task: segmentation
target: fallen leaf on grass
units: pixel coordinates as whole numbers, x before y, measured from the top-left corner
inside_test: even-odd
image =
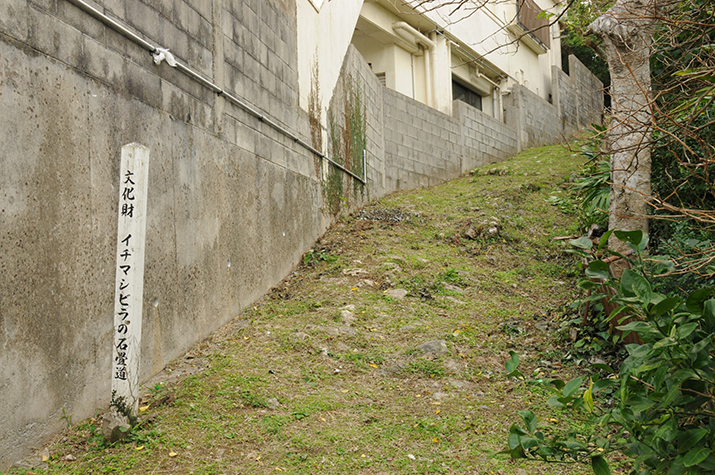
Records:
[[[172,451],[172,452],[169,453],[169,457],[171,457],[172,458],[177,456],[178,455],[177,453]]]

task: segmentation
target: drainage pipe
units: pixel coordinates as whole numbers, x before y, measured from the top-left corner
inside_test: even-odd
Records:
[[[254,107],[230,93],[224,90],[198,72],[175,60],[169,50],[154,45],[82,0],[68,0],[68,1],[98,20],[150,52],[156,64],[160,64],[165,59],[167,64],[179,70],[201,84],[210,89],[218,95],[222,96],[248,113],[311,152],[330,163],[337,168],[364,184],[367,184],[367,171],[363,160],[363,178],[357,175],[316,149],[289,130],[283,127]]]
[[[435,93],[433,85],[433,69],[432,65],[435,61],[434,55],[435,51],[436,43],[407,23],[403,21],[392,23],[392,28],[399,36],[403,36],[400,32],[405,32],[419,45],[426,47],[430,53],[425,53],[424,57],[425,63],[425,79],[428,105],[434,107],[435,105]]]

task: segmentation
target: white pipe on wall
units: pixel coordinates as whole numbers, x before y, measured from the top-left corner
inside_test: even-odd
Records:
[[[436,62],[434,58],[436,43],[430,39],[413,27],[404,21],[393,23],[392,28],[399,36],[404,37],[400,32],[405,32],[419,45],[425,47],[429,51],[425,53],[425,77],[426,89],[427,105],[434,107],[436,103],[435,100],[435,89],[433,85],[433,81],[434,73],[433,69]],[[413,82],[414,80],[414,72],[413,74]]]
[[[403,21],[393,23],[392,27],[395,31],[399,30],[403,30],[407,32],[419,43],[425,46],[430,49],[435,49],[435,43],[423,34],[410,25]]]

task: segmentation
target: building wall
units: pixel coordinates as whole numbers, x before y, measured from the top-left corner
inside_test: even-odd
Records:
[[[323,1],[319,12],[310,0],[286,0],[294,4],[297,12],[297,25],[301,26],[292,34],[297,35],[298,72],[300,105],[304,110],[308,110],[313,79],[313,71],[317,70],[317,79],[321,89],[319,97],[320,110],[323,114],[329,105],[331,92],[337,84],[339,69],[348,47],[364,0]],[[326,124],[324,115],[321,123]]]
[[[384,136],[387,185],[388,190],[400,190],[434,185],[461,174],[460,162],[454,158],[461,156],[461,129],[458,121],[402,94],[386,89],[383,92],[385,120]]]
[[[552,93],[551,67],[560,64],[560,44],[556,41],[552,41],[552,48],[544,53],[538,54],[528,47],[524,41],[519,41],[516,34],[510,31],[508,25],[514,22],[517,14],[516,0],[490,1],[471,6],[469,2],[460,4],[461,8],[452,14],[455,10],[454,5],[446,4],[430,11],[427,15],[472,48],[479,54],[509,75],[508,87],[516,83],[525,87],[546,101]],[[558,3],[551,0],[539,0],[535,2],[543,9],[551,13],[558,13],[562,7]],[[558,38],[560,34],[558,22],[550,27],[551,38]]]
[[[0,469],[21,458],[60,428],[63,411],[78,420],[106,406],[110,397],[119,160],[122,145],[136,142],[149,147],[150,156],[141,378],[145,380],[172,359],[230,319],[286,276],[331,222],[324,200],[324,163],[293,140],[167,64],[155,65],[148,52],[64,0],[8,0],[0,6],[0,215],[0,369]],[[310,128],[308,115],[300,106],[299,6],[291,0],[183,0],[168,4],[138,0],[107,0],[104,11],[160,46],[170,48],[180,60],[309,142]],[[342,64],[321,66],[335,71],[321,91],[330,99],[340,94],[338,77],[350,74],[361,86],[365,104],[368,188],[351,205],[401,189],[437,184],[473,166],[506,157],[514,142],[524,147],[532,122],[503,125],[459,103],[455,117],[437,112],[408,97],[382,87],[362,57],[351,47]],[[538,96],[522,103],[544,110]]]

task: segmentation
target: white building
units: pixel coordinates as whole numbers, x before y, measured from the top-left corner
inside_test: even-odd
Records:
[[[451,116],[453,99],[459,99],[498,119],[502,119],[502,96],[515,84],[520,84],[548,102],[552,102],[552,66],[561,67],[560,28],[557,19],[563,7],[553,0],[496,0],[457,2],[430,0],[300,0],[298,4],[298,45],[301,106],[306,110],[311,89],[311,77],[317,72],[323,102],[327,99],[337,80],[341,63],[350,42],[355,46],[385,86]]]

